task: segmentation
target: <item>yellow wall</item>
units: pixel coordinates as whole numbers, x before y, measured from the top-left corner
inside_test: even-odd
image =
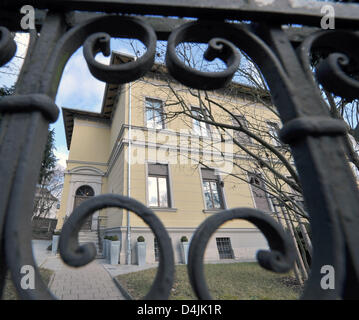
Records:
[[[110,127],[102,122],[98,122],[87,120],[80,120],[75,118],[70,150],[69,155],[69,160],[86,161],[103,163],[107,163],[109,155],[109,149]]]
[[[81,162],[91,162],[90,166],[106,171],[102,188],[102,193],[114,193],[127,195],[127,139],[128,129],[123,127],[128,118],[128,84],[122,88],[110,126],[102,122],[79,119],[75,119],[69,157],[68,170],[81,166]],[[155,211],[158,216],[167,227],[196,227],[207,217],[213,213],[204,212],[204,203],[200,170],[197,165],[180,164],[177,160],[177,164],[170,164],[170,185],[175,211]],[[155,98],[170,102],[176,98],[167,88],[153,86],[142,81],[136,81],[132,86],[132,126],[144,127],[144,105],[146,97]],[[144,147],[132,146],[132,160],[137,159],[131,167],[131,197],[147,205],[146,191],[146,160],[155,154],[154,149]],[[254,207],[252,195],[248,184],[230,176],[223,177],[225,198],[228,208],[239,207]],[[255,106],[247,101],[232,101],[226,97],[219,97],[212,93],[211,98],[222,100],[221,103],[228,103],[229,107],[240,104],[248,117],[248,121],[253,121],[255,117],[263,127],[263,138],[270,141],[266,133],[267,129],[265,122],[269,119],[279,121],[265,108],[261,106]],[[107,228],[126,226],[126,214],[119,209],[108,209],[101,212],[107,215]],[[166,124],[166,129],[176,131],[187,128],[192,122],[187,118],[180,117]],[[158,135],[159,140],[168,144],[181,145],[180,138],[163,132]],[[59,218],[63,217],[68,196],[68,177],[66,174]],[[226,228],[240,227],[244,228],[253,227],[246,221],[236,221],[226,224]],[[145,226],[144,221],[131,214],[131,226]],[[189,105],[198,106],[198,100],[187,94],[183,94]],[[154,134],[155,130],[144,130],[136,140],[147,139],[149,135]],[[217,117],[223,117],[223,121],[229,120],[217,110]],[[156,159],[161,161],[169,159],[163,154],[164,158]],[[171,106],[173,111],[179,106]],[[241,160],[245,166],[247,160]],[[174,155],[178,161],[177,155],[175,150]],[[107,164],[112,164],[108,168]]]
[[[70,171],[79,167],[90,167],[98,169],[103,172],[107,172],[107,164],[109,153],[109,143],[110,129],[109,125],[101,121],[87,120],[74,118],[74,126],[71,144],[64,181],[64,186],[61,198],[60,208],[57,215],[58,220],[56,229],[61,229],[63,224],[68,203],[71,177]],[[104,194],[107,188],[105,179],[101,190]]]
[[[114,113],[112,117],[110,133],[110,145],[109,143],[110,152],[114,147],[121,129],[124,123],[127,123],[128,119],[128,87],[130,86],[125,84],[121,86],[119,90],[120,90],[118,97],[117,103],[115,105]]]

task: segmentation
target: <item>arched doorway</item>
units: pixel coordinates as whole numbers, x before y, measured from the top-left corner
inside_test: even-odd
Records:
[[[74,209],[81,204],[81,203],[89,198],[94,196],[94,191],[91,187],[87,185],[83,185],[77,189],[75,194]],[[84,230],[91,230],[92,222],[92,216],[90,216],[86,221],[82,228]]]

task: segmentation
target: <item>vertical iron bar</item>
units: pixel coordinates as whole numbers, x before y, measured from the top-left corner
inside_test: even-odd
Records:
[[[3,120],[0,142],[0,185],[5,189],[0,194],[0,215],[5,221],[2,232],[6,235],[2,239],[5,244],[6,258],[5,262],[11,273],[14,284],[21,298],[26,299],[49,299],[53,298],[47,287],[42,281],[37,269],[32,252],[31,235],[31,219],[35,189],[39,174],[43,153],[47,138],[50,118],[37,109],[31,108],[30,100],[34,98],[36,93],[46,95],[46,91],[42,93],[40,84],[46,65],[59,38],[63,33],[66,27],[62,14],[48,14],[41,30],[41,35],[34,45],[33,49],[29,50],[26,62],[22,69],[16,85],[15,96],[21,105],[25,106],[29,103],[29,110],[16,113],[7,114]],[[35,290],[26,290],[21,287],[21,270],[24,265],[33,266],[35,273]],[[58,112],[54,105],[50,107],[51,112]]]
[[[283,97],[283,88],[281,84],[269,79],[271,90],[283,124],[282,132],[292,130],[292,137],[289,141],[299,176],[312,227],[313,247],[313,259],[311,267],[311,277],[307,282],[303,295],[303,299],[331,299],[356,297],[359,290],[359,254],[357,247],[359,240],[359,214],[357,208],[359,201],[358,189],[351,171],[348,165],[342,141],[342,137],[325,131],[313,135],[309,130],[307,134],[296,134],[293,120],[309,123],[309,119],[313,119],[316,128],[320,128],[321,122],[330,119],[329,111],[318,90],[307,77],[292,46],[283,31],[278,27],[264,28],[263,24],[258,31],[277,54],[290,80],[288,88],[291,92],[287,98]],[[331,265],[335,271],[335,289],[327,290],[321,286],[322,272],[322,266]]]

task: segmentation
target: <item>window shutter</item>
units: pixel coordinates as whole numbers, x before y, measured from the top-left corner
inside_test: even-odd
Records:
[[[168,165],[166,164],[148,164],[148,175],[158,175],[167,176],[168,174]]]
[[[218,176],[216,175],[215,174],[215,170],[211,169],[207,169],[203,168],[201,170],[202,175],[202,179],[214,180],[218,180]]]

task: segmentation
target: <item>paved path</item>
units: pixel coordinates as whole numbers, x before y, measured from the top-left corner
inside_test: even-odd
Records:
[[[70,267],[63,263],[59,255],[53,255],[51,251],[45,250],[52,241],[40,240],[33,240],[32,244],[34,256],[38,266],[55,271],[54,275],[49,285],[50,289],[57,298],[61,300],[123,300],[125,299],[115,284],[112,278],[120,274],[135,272],[146,269],[158,267],[158,264],[147,265],[143,266],[133,265],[111,265],[104,259],[97,259],[84,267],[76,268]]]
[[[60,300],[124,300],[124,298],[117,287],[109,274],[102,265],[101,260],[97,259],[84,267],[74,268],[68,266],[64,264],[58,255],[47,258],[42,266],[55,271],[55,274],[50,284],[50,289]]]
[[[110,264],[104,260],[102,260],[102,264],[103,266],[112,277],[115,277],[119,275],[135,272],[158,267],[158,263],[152,264],[147,264],[142,266],[136,265],[127,265],[123,264],[113,265]]]
[[[47,259],[47,258],[51,256],[51,251],[48,251],[47,248],[51,243],[51,241],[49,240],[32,240],[32,245],[34,257],[36,262],[38,266],[41,266]]]

